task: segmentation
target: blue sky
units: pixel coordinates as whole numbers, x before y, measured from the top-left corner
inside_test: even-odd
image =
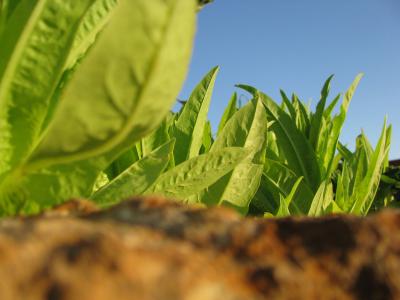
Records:
[[[289,93],[295,92],[305,101],[311,100],[314,105],[319,98],[320,90],[325,79],[331,74],[335,74],[331,89],[331,97],[346,90],[356,75],[361,71],[365,74],[350,106],[346,123],[341,136],[341,141],[353,147],[355,139],[362,128],[374,146],[380,133],[385,115],[393,126],[393,140],[390,158],[400,158],[400,0],[217,0],[205,8],[198,14],[198,26],[193,55],[187,79],[179,98],[186,99],[199,80],[216,64],[221,68],[218,76],[210,109],[209,117],[215,130],[231,95],[235,91],[234,84],[245,83],[255,86],[275,99],[280,101],[279,88]],[[243,103],[249,99],[246,93],[239,91]]]

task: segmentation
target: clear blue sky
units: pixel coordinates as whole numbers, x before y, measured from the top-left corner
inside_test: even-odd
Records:
[[[217,0],[203,9],[198,16],[198,27],[193,56],[187,80],[179,98],[186,99],[199,80],[216,64],[221,68],[216,84],[209,115],[214,130],[231,95],[235,90],[234,85],[238,83],[246,83],[254,86],[280,101],[279,92],[280,87],[288,93],[295,92],[305,101],[312,99],[314,104],[319,98],[320,90],[325,79],[331,74],[335,74],[331,89],[332,97],[339,92],[344,92],[358,73],[362,71],[365,75],[352,101],[340,140],[353,148],[355,138],[362,128],[375,146],[386,114],[394,129],[391,158],[400,158],[400,0]],[[242,102],[249,100],[247,95],[240,91]]]

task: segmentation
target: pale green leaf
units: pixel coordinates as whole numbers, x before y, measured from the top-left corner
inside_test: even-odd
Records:
[[[167,119],[164,119],[158,127],[151,133],[147,136],[142,139],[140,143],[141,143],[141,153],[142,157],[144,157],[151,153],[154,150],[165,143],[170,140],[170,138],[168,132],[168,128]]]
[[[64,1],[48,0],[23,0],[17,7],[9,20],[0,41],[0,158],[0,174],[13,168],[22,161],[26,159],[38,141],[42,124],[46,116],[51,97],[61,77],[64,65],[73,42],[74,36],[80,24],[82,18],[92,1],[88,0],[78,1],[74,6]]]
[[[313,116],[311,121],[310,138],[310,142],[314,149],[317,150],[318,146],[318,140],[321,133],[322,121],[324,117],[324,113],[327,99],[329,94],[330,87],[330,83],[333,77],[333,75],[331,75],[326,81],[321,91],[321,95],[320,100],[317,105],[315,114]]]
[[[329,137],[327,140],[327,145],[323,150],[319,150],[324,154],[323,162],[324,170],[326,170],[325,178],[329,178],[333,171],[332,165],[336,152],[339,136],[343,126],[346,116],[349,104],[358,85],[363,75],[364,74],[358,74],[355,79],[345,94],[343,101],[341,106],[339,115],[334,117],[331,123],[332,128],[330,131]]]
[[[354,195],[355,199],[354,203],[351,208],[350,212],[355,214],[366,215],[371,207],[376,193],[378,188],[381,176],[386,155],[389,150],[386,143],[386,133],[387,135],[386,120],[379,140],[375,150],[372,155],[369,164],[367,172],[361,183],[356,187],[354,189],[355,193]]]
[[[308,216],[312,216],[314,217],[321,216],[328,207],[333,201],[333,196],[332,185],[333,184],[328,181],[323,181],[317,191],[313,200],[312,201],[309,212],[308,211]]]
[[[209,152],[210,149],[212,145],[213,141],[211,125],[210,121],[207,121],[203,132],[202,147],[201,146],[200,154],[206,153]]]
[[[240,147],[229,147],[198,156],[188,160],[178,165],[174,168],[162,174],[151,188],[145,192],[148,194],[157,194],[172,198],[184,200],[206,188],[211,185],[223,176],[229,172],[243,160],[249,153]]]
[[[242,213],[246,213],[250,203],[258,188],[262,174],[265,157],[266,140],[268,123],[265,111],[262,102],[258,99],[253,99],[232,116],[226,124],[211,148],[210,153],[217,150],[226,147],[243,147],[250,150],[249,156],[232,171],[206,190],[200,197],[203,203],[210,205],[223,204],[228,204],[234,207]]]
[[[289,209],[289,207],[297,191],[300,184],[303,179],[301,176],[295,183],[292,188],[289,194],[285,198],[281,193],[279,196],[280,202],[278,210],[276,214],[277,217],[286,217],[291,215],[291,213]]]
[[[275,133],[279,148],[284,154],[288,164],[292,170],[296,173],[298,177],[303,176],[306,183],[310,186],[312,190],[316,190],[320,182],[320,178],[319,169],[314,151],[306,138],[297,128],[290,116],[284,111],[270,98],[266,95],[249,86],[239,85],[242,88],[255,95],[259,95],[260,96],[267,111],[269,119],[275,121],[269,129]]]
[[[237,108],[237,93],[234,93],[229,102],[221,118],[218,128],[217,132],[217,136],[218,136],[230,118],[235,114],[238,109]]]
[[[172,131],[173,133],[173,137],[176,138],[176,146],[174,150],[174,155],[175,163],[179,164],[187,159],[192,158],[198,155],[201,148],[204,128],[207,121],[207,115],[215,81],[219,68],[215,67],[208,73],[196,87],[192,93],[189,99],[185,104],[181,113],[178,118]]]
[[[108,206],[119,202],[122,200],[135,195],[139,195],[146,191],[157,179],[168,163],[170,155],[172,155],[174,141],[170,141],[156,149],[140,160],[133,164],[118,176],[91,196],[90,198],[102,206]]]
[[[190,56],[195,22],[195,1],[181,0],[158,1],[136,0],[138,1],[121,0],[112,13],[112,18],[63,91],[62,100],[54,114],[54,119],[49,126],[47,133],[31,161],[35,166],[49,165],[77,161],[104,154],[116,149],[125,150],[136,141],[155,128],[165,116],[180,90],[186,71]]]
[[[89,197],[100,172],[105,169],[122,153],[131,148],[140,137],[157,126],[178,92],[183,80],[190,55],[195,17],[195,2],[186,0],[148,1],[141,0],[135,1],[121,0],[118,9],[113,10],[114,16],[80,67],[81,71],[77,71],[67,87],[62,91],[63,95],[62,100],[55,114],[56,120],[51,124],[45,140],[38,150],[36,159],[17,169],[5,179],[0,191],[0,209],[2,214],[11,214],[21,210],[31,213],[74,197]],[[113,94],[111,98],[109,93],[111,85]],[[135,79],[140,76],[140,82]]]

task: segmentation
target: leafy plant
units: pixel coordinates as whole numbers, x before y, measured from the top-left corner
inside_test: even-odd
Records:
[[[43,0],[22,0],[18,1],[2,1],[0,7],[0,122],[0,213],[4,215],[20,212],[31,213],[73,197],[89,197],[97,178],[117,157],[158,126],[170,108],[183,82],[191,51],[195,20],[196,2],[189,0],[150,1],[106,0],[86,0],[77,2],[73,5],[67,1]]]
[[[321,91],[321,98],[313,113],[296,95],[292,94],[291,101],[282,90],[282,102],[281,106],[268,96],[249,86],[239,85],[255,97],[241,108],[237,108],[237,95],[233,95],[221,119],[216,136],[212,135],[207,115],[218,68],[213,68],[194,89],[188,100],[184,102],[180,111],[170,114],[150,136],[144,138],[113,164],[123,165],[127,155],[136,160],[144,157],[144,149],[154,141],[158,141],[157,145],[173,140],[179,141],[171,153],[169,163],[143,194],[155,193],[193,203],[198,203],[209,206],[216,205],[229,205],[243,214],[250,214],[270,216],[288,216],[294,214],[317,216],[329,213],[344,212],[358,214],[366,214],[372,208],[387,206],[390,200],[380,204],[378,188],[382,172],[387,168],[391,129],[385,126],[375,151],[363,134],[359,137],[355,154],[339,143],[339,135],[342,128],[350,101],[361,76],[357,77],[346,93],[337,115],[331,116],[340,99],[338,94],[328,106],[327,102],[332,75],[325,83]],[[119,181],[132,182],[131,191],[135,191],[135,174],[130,173],[130,168],[102,189],[107,190]],[[212,155],[224,151],[225,155],[234,149],[238,155],[234,162],[229,160],[215,163]],[[122,200],[127,195],[123,193],[113,192],[114,199]],[[240,153],[238,149],[243,149],[247,154]],[[131,180],[123,180],[130,174]]]
[[[5,215],[20,213],[34,213],[73,197],[88,197],[101,206],[110,206],[133,195],[159,194],[186,202],[206,205],[228,205],[243,214],[284,217],[296,214],[315,216],[330,213],[344,212],[362,215],[396,203],[395,196],[399,189],[399,171],[389,166],[388,155],[392,128],[384,126],[375,150],[363,133],[358,137],[354,153],[338,141],[352,97],[362,75],[357,77],[344,95],[337,114],[333,114],[340,99],[340,94],[328,104],[331,76],[322,87],[320,99],[314,111],[294,93],[290,98],[281,90],[282,102],[278,103],[265,94],[250,86],[238,85],[254,97],[242,107],[235,92],[225,110],[214,136],[207,116],[219,67],[213,68],[200,82],[178,112],[168,112],[182,84],[191,52],[196,9],[211,1],[179,0],[154,1],[140,0],[84,0],[72,6],[68,1],[46,0],[2,0],[0,4],[0,148],[0,214]]]
[[[243,213],[247,212],[249,204],[258,187],[262,172],[265,154],[266,142],[266,132],[268,124],[262,102],[256,99],[250,102],[239,110],[231,108],[234,112],[224,116],[223,123],[220,127],[221,131],[216,139],[212,138],[210,124],[206,119],[218,68],[213,68],[201,81],[194,90],[179,112],[169,115],[156,130],[136,144],[112,164],[112,169],[116,170],[121,164],[127,166],[126,160],[130,158],[131,166],[117,174],[112,181],[102,187],[92,196],[93,200],[107,205],[124,199],[127,195],[124,191],[129,189],[132,193],[141,194],[155,193],[189,202],[201,203],[206,205],[229,204]],[[169,163],[164,165],[163,171],[149,181],[146,172],[137,171],[135,165],[147,158],[144,148],[154,149],[155,144],[148,142],[156,140],[160,143],[170,143],[174,141],[176,147],[170,148],[170,154]],[[136,187],[136,182],[144,182],[147,188],[139,191]],[[153,145],[150,148],[144,145]]]
[[[314,113],[302,103],[294,93],[291,101],[282,90],[282,105],[280,106],[268,96],[249,86],[239,85],[239,86],[262,99],[269,118],[274,121],[268,134],[268,147],[262,183],[252,203],[251,213],[273,215],[303,214],[314,216],[335,212],[343,212],[366,215],[376,199],[375,198],[382,173],[387,163],[391,129],[387,129],[385,125],[375,151],[364,135],[361,136],[356,153],[353,154],[339,143],[340,132],[343,126],[349,104],[361,77],[359,74],[344,96],[338,115],[331,116],[341,96],[337,95],[327,107],[327,103],[332,75],[327,79],[321,91],[321,97]],[[284,201],[288,196],[291,201]],[[340,162],[342,169],[338,170]]]

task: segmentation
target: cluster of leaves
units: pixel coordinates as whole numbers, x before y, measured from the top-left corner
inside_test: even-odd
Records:
[[[0,8],[0,214],[33,213],[74,197],[88,197],[102,206],[109,206],[133,195],[156,194],[204,205],[229,205],[243,214],[283,216],[298,214],[314,216],[335,212],[362,214],[393,204],[394,194],[399,185],[398,174],[387,166],[391,129],[384,126],[378,143],[374,149],[363,134],[357,140],[357,148],[352,152],[338,141],[352,96],[361,76],[357,78],[345,94],[338,115],[332,115],[340,99],[340,94],[328,105],[330,77],[325,84],[314,113],[294,94],[290,100],[283,91],[281,105],[253,87],[238,85],[254,97],[244,106],[238,107],[236,93],[231,99],[220,122],[217,133],[213,136],[207,116],[218,69],[212,69],[197,86],[178,113],[168,112],[184,80],[191,51],[195,24],[195,11],[208,1],[182,0],[84,0],[77,2],[54,0],[1,0]]]
[[[113,161],[143,137],[157,127],[167,114],[183,83],[191,53],[198,2],[194,0],[166,0],[160,1],[132,0],[1,0],[0,6],[0,214],[33,213],[73,197],[90,197],[99,174]]]
[[[391,128],[384,126],[378,143],[374,150],[363,133],[357,140],[357,146],[354,154],[338,141],[351,99],[362,75],[357,77],[344,96],[337,115],[332,115],[342,95],[337,96],[327,105],[332,75],[324,84],[319,101],[314,113],[294,93],[290,100],[282,90],[282,105],[252,87],[243,85],[237,86],[251,93],[254,99],[239,109],[237,105],[237,94],[233,95],[222,117],[215,137],[211,132],[207,114],[218,68],[213,68],[194,90],[179,112],[170,114],[160,127],[115,161],[105,172],[110,182],[102,181],[104,185],[93,195],[93,199],[106,205],[123,199],[132,193],[139,194],[155,193],[189,202],[207,205],[230,205],[243,214],[273,216],[287,216],[295,214],[314,216],[330,213],[343,212],[364,215],[371,210],[386,206],[393,201],[393,191],[379,187],[387,176],[382,176],[382,172],[387,172]],[[157,158],[161,163],[155,164]]]

